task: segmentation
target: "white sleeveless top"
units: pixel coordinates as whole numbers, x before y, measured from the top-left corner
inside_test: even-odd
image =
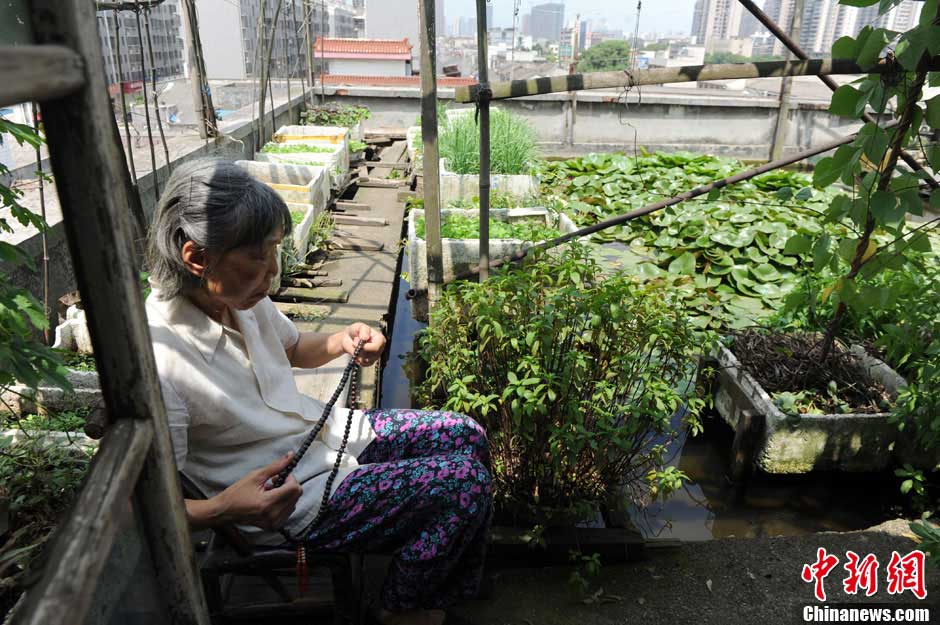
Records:
[[[178,468],[208,496],[214,496],[249,472],[267,465],[297,448],[325,408],[324,402],[299,393],[285,350],[296,344],[300,335],[295,325],[266,297],[248,311],[235,311],[240,332],[217,323],[183,296],[164,301],[158,300],[155,289],[146,301],[149,326]],[[304,491],[286,527],[293,535],[299,532],[315,518],[345,430],[347,409],[335,407],[330,418],[293,473]],[[356,458],[376,436],[367,418],[358,410],[353,412],[352,432],[332,491],[358,466]],[[279,533],[241,525],[248,539],[257,544],[277,544],[284,541]]]

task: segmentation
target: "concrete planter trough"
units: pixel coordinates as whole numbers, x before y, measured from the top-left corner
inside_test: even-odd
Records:
[[[331,197],[330,186],[330,177],[327,168],[291,164],[248,161],[241,160],[235,162],[254,177],[272,188],[287,202],[311,204],[321,210],[325,209]]]
[[[457,276],[479,266],[479,239],[460,239],[442,238],[442,252],[445,282],[453,281]],[[416,231],[416,220],[425,214],[423,209],[413,209],[410,214],[408,228],[408,243],[410,270],[409,282],[413,289],[426,289],[428,284],[427,274],[426,241],[418,237]],[[556,227],[563,233],[574,232],[578,227],[564,214],[551,212],[543,208],[528,208],[526,209],[491,209],[490,214],[493,219],[506,221],[537,220]],[[491,239],[489,243],[490,258],[494,260],[512,255],[533,245],[535,243],[516,239]],[[453,214],[478,215],[480,211],[464,209],[441,209],[442,220]]]
[[[349,169],[350,153],[340,145],[329,143],[311,141],[310,144],[320,147],[330,147],[332,152],[312,152],[278,153],[255,152],[255,161],[300,165],[324,167],[329,170],[332,189],[338,191],[345,187],[349,179]]]
[[[442,203],[458,200],[466,200],[479,196],[479,174],[457,174],[448,170],[445,159],[440,160],[440,194]],[[539,181],[537,176],[526,175],[491,174],[490,194],[496,194],[511,195],[517,197],[534,197],[539,195]]]
[[[898,432],[897,426],[889,422],[890,413],[862,414],[800,414],[797,423],[781,411],[752,375],[744,370],[740,362],[730,350],[722,346],[710,363],[718,369],[714,393],[715,406],[722,419],[735,430],[732,473],[743,475],[753,467],[770,474],[799,474],[817,470],[835,470],[849,472],[866,472],[884,469],[892,463]],[[895,397],[900,388],[906,385],[905,380],[883,362],[867,354],[863,348],[854,345],[850,351],[860,358],[871,379],[883,384],[888,393]]]

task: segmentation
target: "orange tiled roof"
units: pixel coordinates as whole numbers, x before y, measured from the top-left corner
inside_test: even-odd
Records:
[[[411,60],[413,47],[406,37],[401,40],[379,39],[326,38],[317,38],[315,43],[314,50],[315,55],[330,59],[365,59],[388,60]]]
[[[420,76],[366,76],[358,75],[326,74],[322,76],[324,84],[341,85],[394,86],[420,86]],[[439,87],[446,87],[469,86],[478,82],[476,78],[470,77],[455,77],[437,76],[437,83]]]

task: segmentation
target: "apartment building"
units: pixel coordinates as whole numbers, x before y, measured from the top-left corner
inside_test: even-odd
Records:
[[[137,15],[130,11],[97,11],[98,32],[102,50],[106,77],[109,85],[117,85],[122,82],[132,83],[151,79],[151,60],[146,28],[146,16],[142,13],[140,17],[140,32],[138,33]],[[153,46],[153,63],[158,80],[163,80],[183,76],[185,71],[182,20],[178,0],[169,0],[152,8],[149,13],[150,33]],[[118,74],[118,55],[123,72],[123,77]]]

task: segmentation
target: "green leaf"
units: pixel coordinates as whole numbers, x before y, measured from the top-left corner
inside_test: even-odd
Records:
[[[833,157],[825,157],[816,163],[813,174],[813,185],[817,188],[821,189],[829,186],[837,181],[841,176],[842,170],[835,167],[835,165]]]
[[[817,239],[813,249],[813,265],[817,270],[821,270],[829,261],[831,257],[830,247],[831,243],[831,239],[828,233],[825,233]]]
[[[850,85],[841,85],[833,94],[829,108],[829,112],[833,114],[848,117],[858,117],[859,113],[858,108],[858,104],[861,99],[867,101],[866,95]],[[864,103],[860,106],[864,107]]]
[[[889,39],[887,33],[884,29],[878,28],[873,31],[870,36],[866,39],[859,52],[857,59],[858,64],[863,68],[872,66],[876,63]]]
[[[800,255],[808,253],[812,248],[812,244],[810,240],[806,235],[798,234],[788,239],[783,253],[790,255]]]
[[[897,204],[897,198],[892,192],[879,190],[874,193],[871,197],[870,204],[871,211],[877,222],[883,225],[889,223],[889,217],[894,215]]]
[[[840,0],[840,4],[847,6],[858,7],[865,7],[873,5],[879,2],[879,0]]]
[[[933,129],[940,129],[940,94],[939,94],[926,101],[926,107],[925,122]]]
[[[668,268],[669,272],[671,273],[683,275],[694,275],[695,273],[696,257],[690,252],[686,252],[671,262]]]
[[[927,160],[931,168],[936,172],[940,172],[940,144],[932,144],[926,147],[926,154]]]
[[[853,60],[857,58],[859,50],[860,49],[857,41],[850,36],[843,36],[834,42],[832,49],[832,58],[837,59],[848,59]]]

